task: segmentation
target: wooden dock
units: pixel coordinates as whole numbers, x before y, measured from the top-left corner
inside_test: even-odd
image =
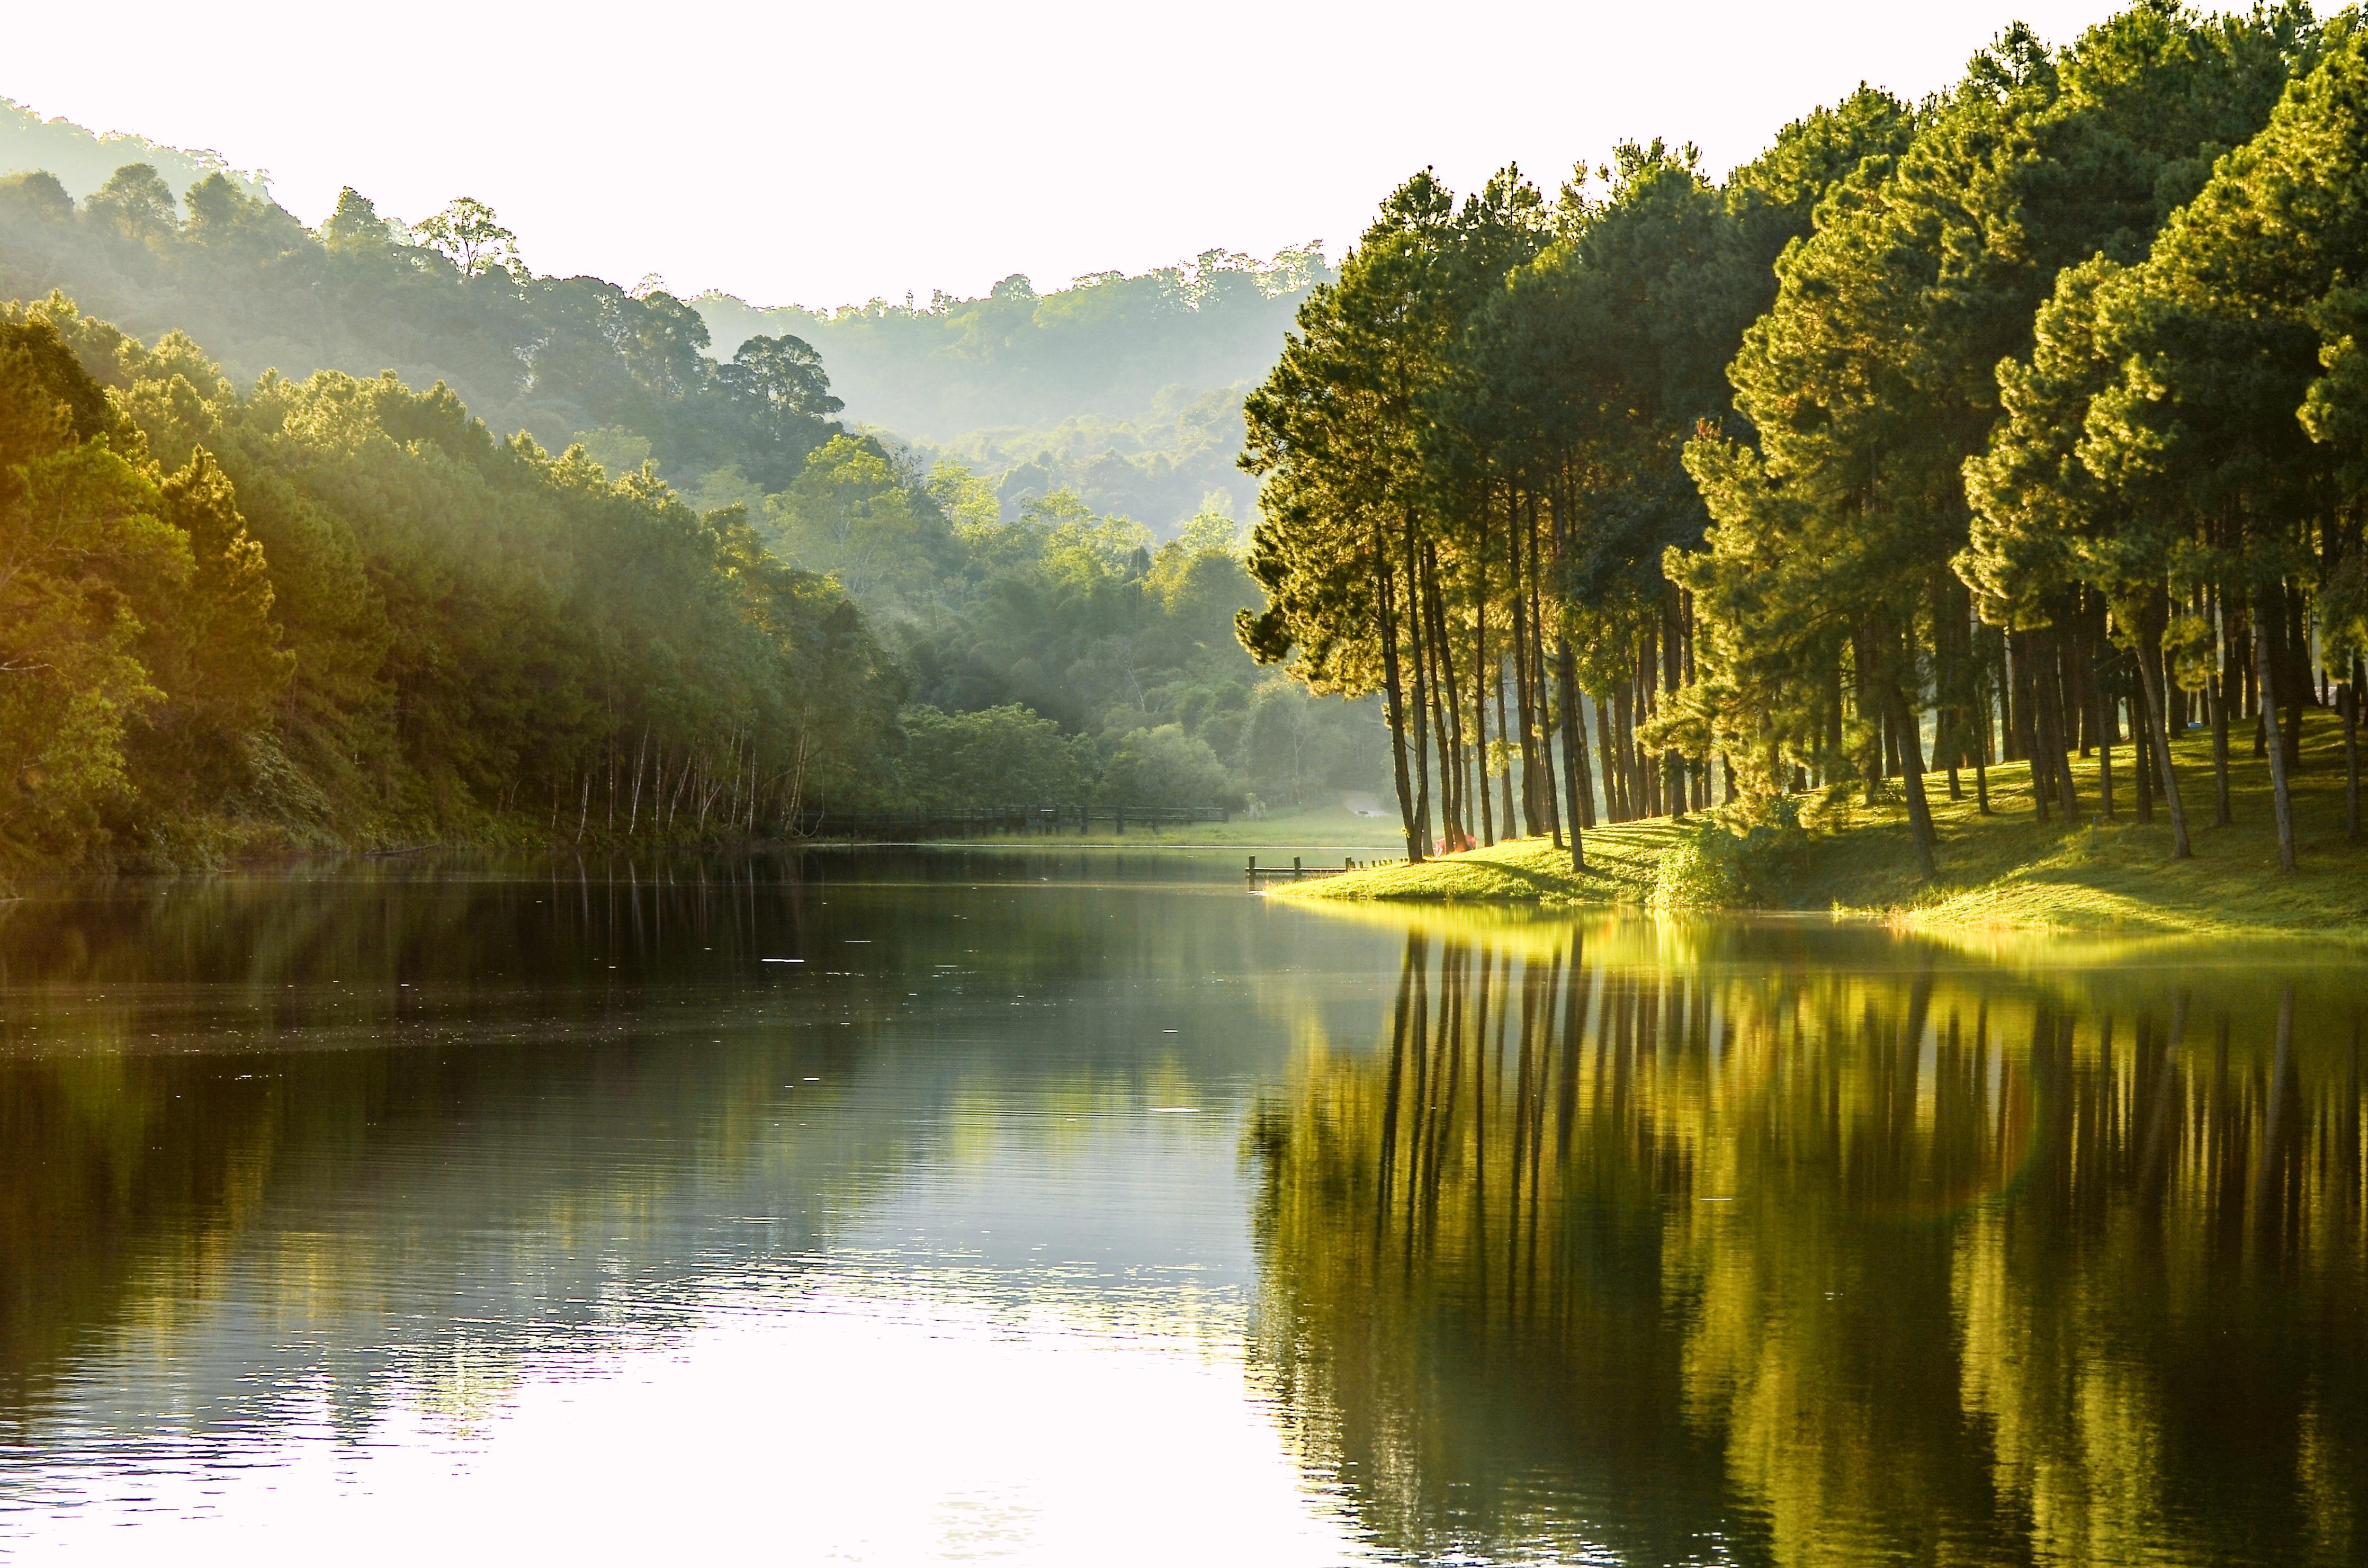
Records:
[[[1254,892],[1262,878],[1294,881],[1339,875],[1345,872],[1370,869],[1377,866],[1401,863],[1398,859],[1363,860],[1345,857],[1342,864],[1336,866],[1307,866],[1301,857],[1293,857],[1290,866],[1261,867],[1254,857],[1247,859],[1246,877],[1247,884]]]

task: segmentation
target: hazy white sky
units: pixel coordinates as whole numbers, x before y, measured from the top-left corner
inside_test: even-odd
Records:
[[[1159,7],[1042,0],[1002,4],[774,5],[686,0],[662,5],[328,6],[314,0],[114,0],[103,40],[10,51],[0,62],[0,93],[52,116],[222,153],[236,166],[268,170],[280,200],[309,223],[324,215],[346,183],[414,220],[463,193],[493,204],[536,270],[634,279],[656,271],[679,293],[720,287],[758,302],[827,305],[940,289],[970,295],[1019,270],[1045,289],[1104,267],[1137,271],[1217,247],[1261,254],[1316,237],[1338,256],[1393,183],[1426,163],[1463,189],[1511,158],[1548,185],[1622,138],[1692,140],[1720,171],[1752,155],[1782,122],[1868,80],[1912,97],[1947,84],[1971,51],[2018,16],[2059,42],[2116,8],[2105,0],[1699,0],[1695,5],[1468,0],[1463,6],[1224,0]]]

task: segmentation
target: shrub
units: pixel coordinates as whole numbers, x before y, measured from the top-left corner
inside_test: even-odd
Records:
[[[1660,858],[1651,903],[1661,909],[1731,909],[1786,907],[1804,870],[1810,835],[1801,824],[1797,801],[1781,796],[1764,812],[1764,820],[1751,822],[1733,808],[1702,813],[1679,825],[1674,841]]]
[[[1132,732],[1119,740],[1104,770],[1100,795],[1107,803],[1129,806],[1173,807],[1241,804],[1239,793],[1232,789],[1223,764],[1207,744],[1173,723]]]
[[[1088,786],[1090,742],[1064,734],[1057,723],[1015,703],[972,712],[948,713],[926,705],[908,709],[902,717],[907,743],[903,769],[907,798],[926,809],[989,808],[1007,805],[1072,804],[1083,799]]]

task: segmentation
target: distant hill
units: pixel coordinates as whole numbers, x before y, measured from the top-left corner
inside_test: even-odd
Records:
[[[750,337],[793,335],[816,349],[848,422],[910,449],[922,468],[951,460],[977,473],[1011,519],[1030,501],[1066,488],[1098,513],[1122,513],[1167,538],[1204,509],[1252,515],[1256,485],[1238,470],[1241,398],[1270,368],[1301,301],[1332,271],[1315,243],[1264,259],[1219,251],[1137,275],[1102,272],[1040,295],[1026,276],[1008,277],[984,297],[819,310],[757,306],[721,292],[685,301],[592,278],[534,278],[525,267],[456,267],[359,200],[353,234],[307,230],[271,200],[262,174],[232,169],[220,154],[85,129],[0,97],[0,180],[44,170],[83,204],[128,165],[156,170],[155,210],[131,227],[47,208],[34,189],[0,189],[0,299],[64,290],[88,309],[144,335],[185,329],[237,380],[331,367],[366,375],[391,366],[415,385],[447,380],[497,429],[527,428],[553,447],[587,433],[604,459],[655,454],[670,480],[691,485],[737,455],[683,423],[679,394],[695,382],[672,358],[692,352],[723,363]],[[748,477],[778,489],[794,470],[767,474],[744,462]],[[203,212],[190,201],[200,186],[220,192]]]
[[[1057,488],[1071,488],[1098,511],[1121,511],[1168,534],[1214,491],[1224,492],[1238,516],[1249,516],[1256,486],[1233,465],[1241,442],[1240,397],[1269,370],[1306,291],[1332,273],[1313,244],[1266,260],[1212,250],[1189,264],[1131,276],[1103,272],[1041,295],[1024,275],[1008,278],[982,299],[937,296],[928,305],[872,303],[825,312],[794,307],[758,308],[720,292],[693,299],[722,358],[752,335],[794,334],[820,351],[849,420],[894,434],[928,457],[959,460],[988,480],[1008,510]]]
[[[182,149],[162,145],[139,135],[120,132],[97,133],[63,119],[45,119],[33,108],[0,97],[0,174],[45,170],[54,175],[76,200],[89,196],[121,166],[143,162],[154,166],[176,192],[183,190],[214,174],[221,174],[251,196],[266,196],[266,178],[261,173],[234,170],[220,153],[205,149]]]

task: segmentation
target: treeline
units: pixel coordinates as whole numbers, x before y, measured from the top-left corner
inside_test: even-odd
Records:
[[[297,380],[323,368],[370,376],[390,368],[408,386],[449,385],[494,430],[528,432],[552,451],[590,432],[633,431],[677,478],[733,467],[773,489],[785,485],[836,428],[837,403],[814,349],[794,337],[750,335],[719,363],[699,312],[661,290],[637,293],[596,278],[536,277],[495,213],[465,197],[413,226],[383,219],[369,199],[349,189],[316,231],[218,168],[177,194],[154,165],[126,164],[79,201],[55,175],[40,169],[0,177],[0,298],[36,300],[63,290],[84,310],[148,341],[178,330],[200,344],[243,386],[272,369]]]
[[[1915,107],[1867,88],[1785,129],[1767,153],[1714,185],[1687,150],[1632,145],[1550,199],[1510,169],[1460,204],[1426,172],[1397,190],[1332,284],[1315,290],[1274,373],[1250,403],[1250,466],[1266,479],[1251,565],[1271,603],[1241,621],[1243,642],[1318,690],[1383,693],[1409,853],[1520,831],[1569,839],[1595,823],[1851,784],[1901,790],[1922,868],[1935,865],[1927,767],[1987,801],[1987,764],[2030,758],[2038,812],[2080,812],[2066,755],[2137,734],[2141,810],[2161,796],[2181,856],[2190,848],[2168,736],[2199,713],[2214,726],[2224,821],[2231,726],[2260,720],[2286,863],[2294,857],[2287,789],[2303,708],[2339,701],[2354,736],[2363,612],[2358,275],[2368,209],[2368,40],[2353,12],[2321,24],[2293,2],[2220,17],[2146,0],[2055,51],[2010,28],[1953,88]]]
[[[354,191],[313,231],[217,166],[176,198],[154,165],[133,164],[75,191],[45,171],[0,178],[0,288],[49,301],[9,316],[33,358],[8,370],[29,423],[0,445],[10,485],[0,679],[10,710],[0,781],[0,865],[191,864],[242,847],[556,839],[575,844],[792,833],[833,811],[1052,803],[1297,805],[1327,787],[1372,787],[1382,738],[1369,713],[1260,674],[1231,636],[1235,612],[1256,601],[1222,497],[1169,542],[1054,485],[1008,506],[969,470],[844,427],[821,356],[796,336],[753,335],[718,364],[700,316],[662,291],[535,276],[494,213],[466,198],[411,226],[382,218]],[[47,465],[106,451],[129,468],[115,510],[43,517]],[[214,626],[192,586],[230,549],[252,554],[253,626]],[[245,640],[271,653],[256,698],[200,658]],[[160,500],[181,483],[220,496],[203,527]],[[82,411],[55,430],[41,409]]]
[[[53,173],[72,194],[83,198],[98,188],[117,169],[138,162],[154,167],[176,188],[185,188],[220,172],[248,194],[261,196],[267,188],[260,174],[233,168],[225,158],[211,150],[176,148],[123,132],[98,133],[62,118],[48,119],[15,100],[0,97],[0,172],[44,170]]]
[[[0,866],[199,863],[267,836],[291,847],[470,839],[672,838],[779,833],[814,798],[863,789],[894,760],[897,673],[837,585],[778,562],[738,512],[697,514],[643,473],[611,480],[576,450],[553,457],[525,437],[498,440],[450,392],[323,371],[301,382],[270,376],[242,395],[184,335],[146,347],[56,298],[0,315]]]
[[[693,300],[720,340],[785,331],[814,344],[828,358],[840,391],[860,418],[917,438],[944,443],[967,432],[1003,427],[1050,427],[1074,416],[1130,420],[1150,410],[1165,389],[1219,389],[1260,376],[1271,362],[1275,342],[1313,285],[1331,276],[1318,246],[1313,244],[1265,259],[1211,250],[1190,264],[1131,275],[1111,271],[1078,278],[1066,288],[1040,293],[1026,275],[1008,276],[980,299],[938,293],[927,304],[882,301],[831,311],[752,306],[731,295],[707,294]]]
[[[815,451],[790,505],[697,508],[643,469],[612,479],[578,447],[553,456],[525,436],[497,440],[450,392],[324,371],[300,382],[270,375],[242,394],[184,335],[144,345],[59,298],[0,314],[0,870],[209,864],[237,853],[440,843],[601,844],[766,839],[817,829],[836,812],[1060,803],[1288,805],[1372,777],[1381,733],[1363,714],[1259,674],[1229,635],[1235,613],[1254,597],[1225,516],[1212,515],[1167,543],[1060,494],[1008,524],[908,469],[872,441],[840,435]]]
[[[1062,489],[1007,510],[978,477],[955,465],[923,466],[914,454],[871,437],[839,436],[810,455],[800,479],[780,494],[698,492],[699,505],[742,504],[776,555],[844,584],[908,674],[904,801],[935,808],[1091,801],[1128,805],[1304,806],[1327,790],[1375,788],[1386,767],[1383,733],[1370,704],[1318,700],[1295,682],[1259,671],[1233,635],[1235,617],[1261,599],[1240,558],[1235,519],[1212,506],[1164,542],[1126,516],[1098,513]]]
[[[1169,536],[1219,491],[1246,513],[1256,488],[1239,471],[1242,397],[1273,363],[1276,347],[1310,288],[1332,275],[1314,244],[1265,260],[1212,250],[1189,264],[1133,275],[1102,272],[1040,294],[1026,276],[1008,277],[978,300],[939,293],[926,304],[879,301],[834,311],[753,308],[734,297],[711,293],[693,300],[720,342],[756,333],[795,334],[825,355],[852,419],[909,443],[933,461],[957,462],[982,476],[1008,513],[1064,489],[1098,511],[1125,513]]]

